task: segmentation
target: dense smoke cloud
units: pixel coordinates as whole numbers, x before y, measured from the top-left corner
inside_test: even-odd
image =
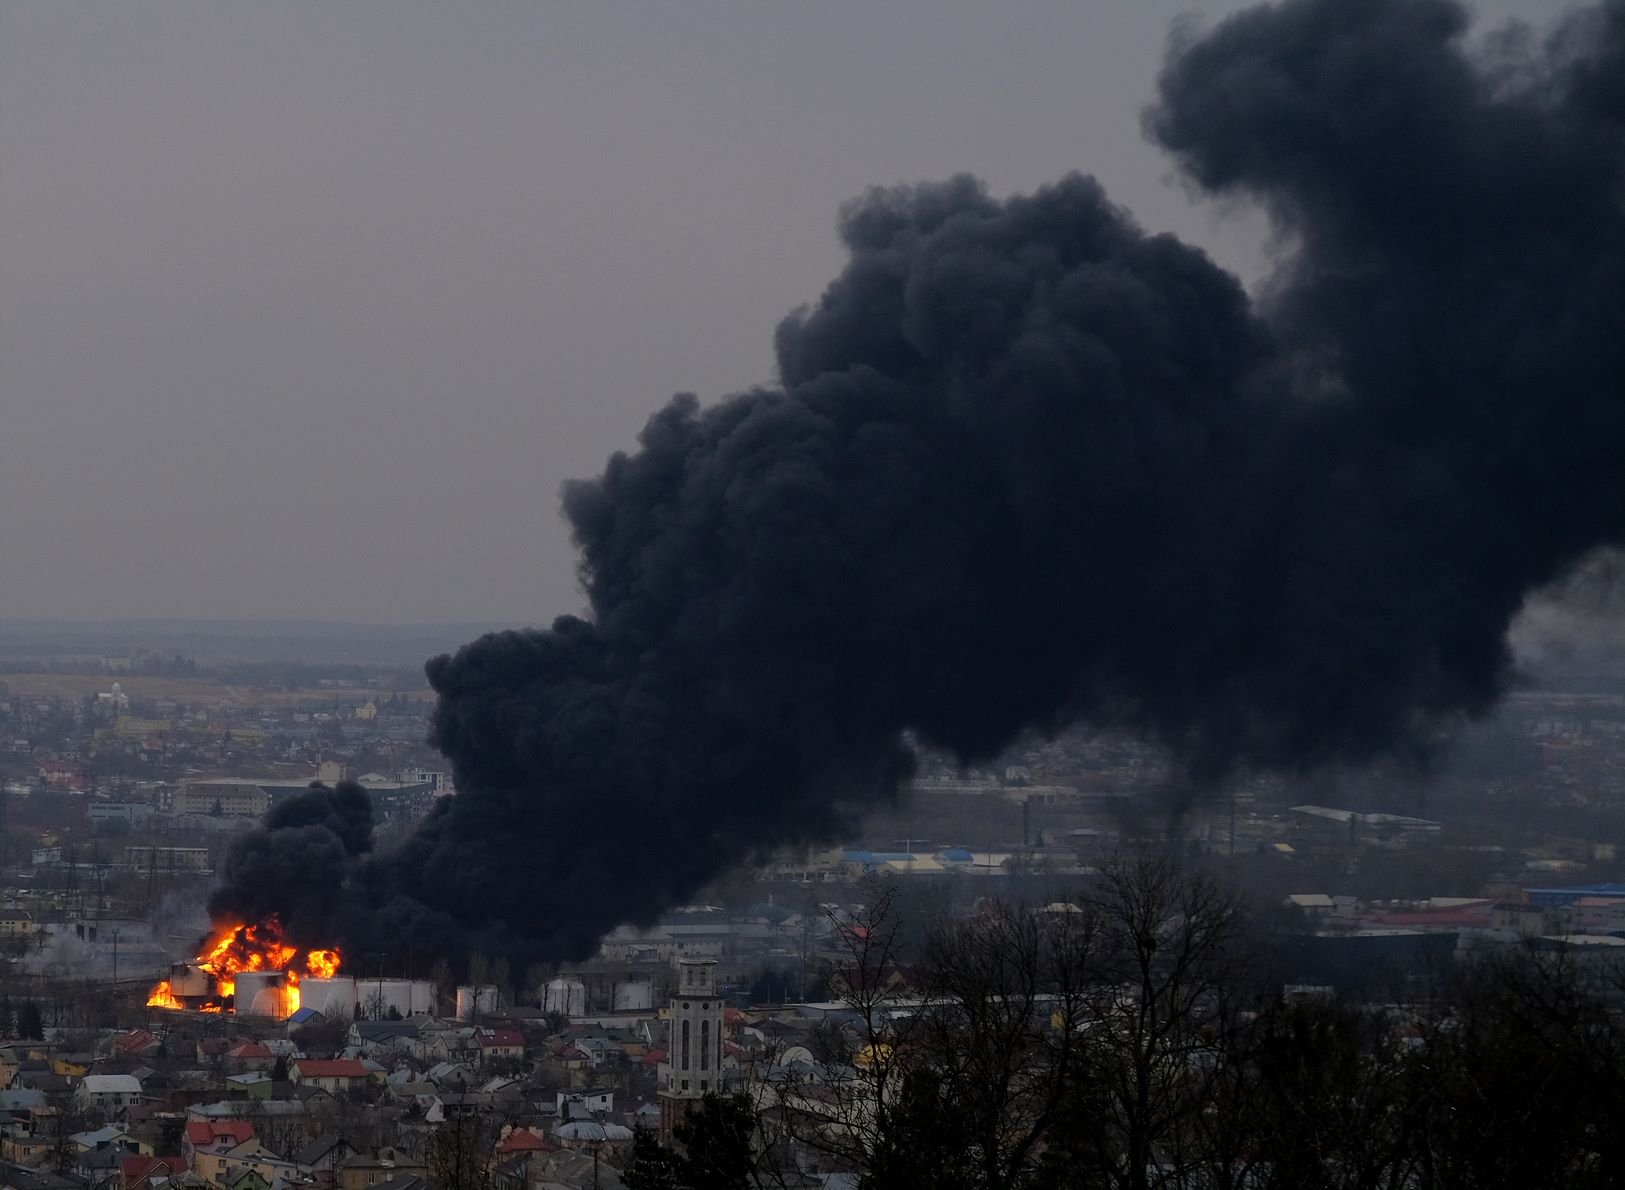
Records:
[[[1281,267],[1256,301],[1197,249],[1139,229],[1093,180],[1075,175],[1029,196],[996,200],[972,179],[871,193],[842,212],[849,263],[816,305],[787,318],[776,335],[780,383],[708,406],[681,395],[650,420],[637,450],[564,491],[592,619],[560,618],[550,630],[495,634],[430,663],[436,743],[454,763],[459,787],[403,849],[348,866],[350,930],[528,942],[547,957],[581,957],[606,929],[689,895],[727,864],[777,844],[835,835],[849,810],[889,799],[910,770],[907,735],[973,758],[991,756],[1025,730],[1077,722],[1134,729],[1169,746],[1197,780],[1217,780],[1238,764],[1300,769],[1422,749],[1440,722],[1489,709],[1509,680],[1508,625],[1528,595],[1625,531],[1625,141],[1625,2],[1577,14],[1544,40],[1511,32],[1470,53],[1463,8],[1447,0],[1291,0],[1242,14],[1172,47],[1146,126],[1200,192],[1262,204],[1281,231]]]
[[[361,785],[345,780],[332,789],[320,783],[270,809],[260,829],[235,841],[228,852],[222,869],[223,885],[210,900],[211,918],[234,922],[257,922],[274,914],[298,923],[306,936],[332,939],[338,932],[336,882],[354,863],[371,849],[373,820],[371,799]]]

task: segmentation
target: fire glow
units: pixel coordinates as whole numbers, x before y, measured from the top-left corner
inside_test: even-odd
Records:
[[[304,949],[285,942],[279,920],[272,918],[259,923],[224,926],[211,935],[192,965],[207,978],[210,993],[201,997],[178,994],[170,979],[161,981],[152,989],[146,1004],[150,1007],[218,1013],[226,1011],[228,998],[244,1013],[252,1009],[253,1005],[237,1006],[235,1000],[238,977],[244,973],[275,972],[283,976],[275,1014],[286,1018],[300,1008],[299,985],[302,977],[331,978],[339,971],[342,957],[337,949]]]

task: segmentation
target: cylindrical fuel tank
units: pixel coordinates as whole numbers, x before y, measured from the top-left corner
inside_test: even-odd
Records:
[[[301,1007],[314,1009],[330,1020],[354,1018],[357,1002],[357,989],[354,977],[338,976],[329,978],[308,977],[302,980],[300,986]]]
[[[497,988],[493,985],[462,985],[456,989],[456,1015],[458,1020],[466,1022],[474,1020],[477,1016],[496,1012],[499,1006]]]
[[[203,997],[212,995],[214,990],[212,980],[208,973],[189,964],[179,963],[171,966],[168,978],[171,993],[176,997]]]

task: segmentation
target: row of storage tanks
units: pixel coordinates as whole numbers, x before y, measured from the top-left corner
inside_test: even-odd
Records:
[[[360,1008],[371,1018],[388,1017],[392,1010],[400,1016],[432,1015],[438,1010],[435,984],[426,980],[382,979],[359,979],[350,975],[324,978],[306,976],[298,984],[298,1007],[314,1009],[330,1019],[339,1018],[353,1019]],[[239,1014],[285,1017],[293,1010],[284,974],[280,972],[241,972],[235,977],[235,1008]],[[464,1021],[499,1010],[499,997],[495,985],[462,986],[456,989],[455,1009],[457,1018]]]
[[[321,978],[306,976],[299,983],[298,1007],[314,1009],[329,1018],[355,1018],[359,1007],[369,1016],[388,1016],[393,1008],[400,1016],[431,1015],[437,1011],[435,988],[431,980],[361,979],[350,975]],[[287,1017],[292,1009],[284,973],[273,972],[240,972],[235,978],[237,1011],[243,1015]],[[586,987],[580,979],[559,976],[541,988],[542,1009],[580,1018],[588,1012]],[[499,1010],[499,996],[495,985],[467,985],[456,988],[455,1017],[464,1022]],[[612,1012],[636,1012],[652,1010],[655,989],[651,979],[635,977],[616,982],[612,990]],[[170,973],[171,991],[180,998],[201,998],[211,993],[213,983],[205,971],[179,964]]]
[[[330,1018],[338,1014],[353,1017],[359,1004],[369,1017],[388,1014],[393,1007],[401,1016],[432,1014],[436,1011],[434,985],[427,980],[369,980],[343,976],[324,979],[306,977],[300,984],[300,1006],[313,1008]],[[579,979],[560,977],[549,981],[542,990],[541,1005],[544,1011],[555,1011],[570,1017],[583,1017],[588,1011],[586,987]],[[456,988],[455,1017],[468,1022],[479,1016],[496,1013],[500,1006],[496,985],[467,985]],[[630,979],[615,983],[612,992],[614,1012],[650,1011],[654,1001],[652,980]],[[243,976],[239,976],[238,1004],[243,1004]],[[252,995],[246,1003],[258,1003]]]
[[[588,1011],[586,987],[580,979],[566,977],[558,977],[548,982],[541,990],[541,1006],[544,1011],[557,1012],[572,1018],[585,1016]],[[611,993],[611,1011],[616,1012],[642,1012],[651,1010],[654,1002],[654,983],[648,978],[633,977],[614,983]]]

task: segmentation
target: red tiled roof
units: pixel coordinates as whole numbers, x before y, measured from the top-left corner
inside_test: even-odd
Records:
[[[271,1050],[261,1041],[246,1041],[227,1051],[226,1056],[239,1059],[254,1059],[271,1057]]]
[[[115,1047],[121,1051],[132,1052],[139,1052],[157,1043],[155,1036],[145,1029],[136,1029],[117,1035],[114,1040]]]
[[[365,1067],[360,1060],[318,1060],[300,1059],[292,1065],[302,1078],[364,1078],[368,1074]]]
[[[213,1120],[188,1120],[186,1127],[186,1138],[194,1147],[205,1146],[226,1139],[234,1146],[254,1138],[254,1129],[249,1121],[241,1119],[217,1119]]]
[[[546,1151],[549,1146],[536,1134],[525,1128],[515,1128],[497,1144],[496,1151],[502,1153],[511,1153],[527,1151]]]
[[[508,1028],[480,1028],[476,1034],[477,1044],[483,1048],[513,1047],[524,1048],[524,1035],[519,1030]]]
[[[662,1049],[651,1049],[644,1054],[642,1061],[648,1065],[657,1065],[665,1060],[667,1056],[667,1051]]]
[[[136,1155],[123,1158],[120,1163],[121,1181],[125,1190],[134,1190],[155,1176],[167,1177],[186,1170],[186,1161],[180,1157]]]

